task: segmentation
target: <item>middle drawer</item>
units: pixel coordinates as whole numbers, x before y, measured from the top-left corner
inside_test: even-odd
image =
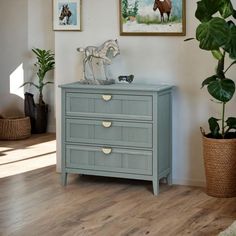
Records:
[[[75,142],[92,144],[111,145],[133,147],[152,148],[152,123],[141,123],[112,121],[102,120],[94,120],[78,119],[80,120],[72,119],[66,119],[66,142]]]

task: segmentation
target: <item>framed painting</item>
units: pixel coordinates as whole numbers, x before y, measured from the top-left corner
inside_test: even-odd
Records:
[[[81,8],[82,4],[81,1],[83,0],[53,0],[53,29],[56,31],[81,31]]]
[[[157,35],[170,36],[184,36],[186,33],[186,4],[185,0],[119,0],[120,22],[120,35],[129,35],[133,36],[138,35],[149,35],[153,36]]]

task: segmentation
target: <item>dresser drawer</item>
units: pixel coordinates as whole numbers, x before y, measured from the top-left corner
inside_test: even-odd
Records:
[[[66,145],[66,162],[65,164],[67,168],[72,168],[90,170],[96,170],[103,171],[128,173],[148,175],[152,175],[152,151],[144,151],[114,148],[109,148],[95,147],[75,145]]]
[[[123,122],[115,121],[90,120],[81,119],[66,119],[66,142],[75,142],[92,144],[113,145],[134,147],[151,148],[152,146],[152,124],[150,123]]]
[[[75,93],[66,93],[66,116],[74,116],[95,117],[97,118],[106,116],[106,117],[118,119],[152,120],[152,96],[137,96],[117,94],[97,94]]]

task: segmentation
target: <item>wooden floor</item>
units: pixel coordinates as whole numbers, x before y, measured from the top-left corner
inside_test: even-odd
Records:
[[[69,175],[68,187],[62,187],[59,180],[61,176],[55,172],[55,165],[53,165],[19,174],[15,165],[10,170],[10,176],[0,178],[0,235],[33,236],[59,236],[63,235],[84,236],[108,236],[149,235],[166,236],[171,235],[175,236],[194,235],[216,235],[231,224],[236,218],[236,198],[226,199],[218,199],[207,196],[202,188],[182,186],[173,186],[169,187],[163,184],[161,188],[161,194],[156,198],[152,193],[152,186],[150,182],[87,176]],[[14,142],[0,142],[0,156],[1,168],[6,168],[5,175],[7,170],[7,159],[10,155],[10,162],[22,164],[19,159],[24,151],[26,157],[29,158],[29,153],[34,146],[34,159],[37,163],[37,155],[42,158],[42,148],[47,155],[55,159],[55,135],[44,135],[42,136],[34,136],[29,140]],[[45,142],[44,148],[35,144]],[[16,160],[9,153],[14,150]],[[17,174],[13,175],[14,167]],[[19,169],[23,168],[19,164]]]

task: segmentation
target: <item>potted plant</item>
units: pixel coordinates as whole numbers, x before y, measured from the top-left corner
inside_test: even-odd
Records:
[[[34,104],[33,94],[27,93],[25,95],[25,114],[31,118],[31,127],[32,133],[42,133],[46,132],[47,126],[48,109],[48,105],[44,102],[43,97],[43,91],[44,87],[48,84],[52,84],[54,82],[46,81],[45,82],[45,77],[47,73],[51,70],[53,70],[55,66],[55,61],[53,52],[49,50],[47,50],[36,48],[32,48],[32,52],[36,55],[37,61],[34,65],[37,69],[37,75],[38,83],[30,82],[25,82],[22,86],[28,85],[33,86],[39,91],[39,98],[38,103]]]
[[[206,190],[209,195],[217,197],[231,197],[236,196],[236,117],[225,118],[226,104],[233,98],[235,91],[235,84],[233,80],[228,77],[227,73],[236,63],[236,24],[235,26],[236,13],[230,0],[201,0],[197,2],[197,8],[195,14],[196,17],[200,22],[196,30],[196,38],[200,43],[199,47],[212,53],[213,57],[217,60],[217,65],[215,74],[205,79],[202,83],[202,88],[206,87],[209,93],[221,106],[221,117],[212,117],[208,120],[210,133],[206,134],[203,129],[201,129],[203,136],[203,152],[205,168],[207,189]],[[226,66],[225,59],[231,62]]]

